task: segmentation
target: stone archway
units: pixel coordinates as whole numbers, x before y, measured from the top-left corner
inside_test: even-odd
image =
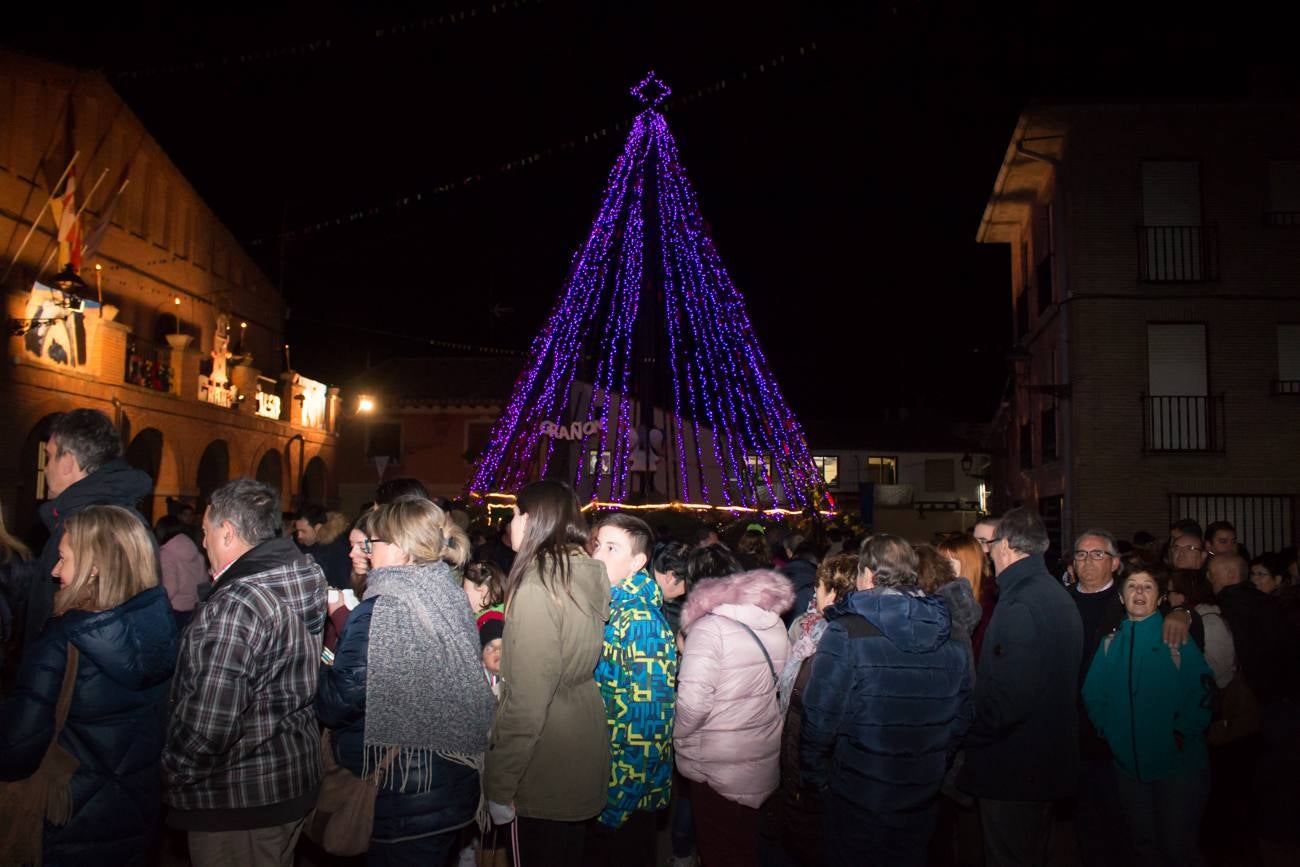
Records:
[[[308,462],[303,475],[300,499],[302,505],[312,504],[324,506],[327,502],[327,469],[324,460],[317,455]]]
[[[127,464],[148,474],[153,482],[150,493],[138,503],[137,507],[148,523],[152,525],[154,517],[153,512],[154,499],[153,490],[157,485],[161,465],[163,442],[163,435],[157,428],[145,428],[132,438],[124,456]]]
[[[256,480],[274,488],[283,497],[283,463],[279,452],[274,449],[269,449],[263,455],[258,464],[256,471]]]
[[[43,448],[53,422],[61,413],[56,412],[44,416],[32,427],[24,441],[18,457],[18,476],[20,480],[12,522],[8,530],[38,550],[48,534],[39,521],[38,508],[48,497],[44,484],[43,472],[44,458]]]
[[[206,506],[213,491],[228,481],[230,462],[228,444],[223,440],[219,439],[211,442],[204,450],[198,464],[196,479],[201,505]]]

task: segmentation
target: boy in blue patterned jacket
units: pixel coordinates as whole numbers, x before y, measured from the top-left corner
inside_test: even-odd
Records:
[[[610,618],[606,626],[602,656],[594,675],[604,700],[611,738],[611,776],[607,805],[587,835],[585,865],[617,865],[654,864],[656,813],[669,805],[673,763],[672,738],[678,654],[671,630],[661,611],[662,594],[647,569],[652,530],[642,519],[618,512],[605,518],[596,526],[594,558],[605,564],[611,584]]]

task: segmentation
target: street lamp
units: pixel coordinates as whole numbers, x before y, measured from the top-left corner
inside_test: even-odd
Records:
[[[366,395],[361,395],[358,401],[357,410],[357,414],[364,414],[368,415],[373,413],[376,408],[376,403],[373,397]]]
[[[88,286],[73,269],[69,262],[52,280],[53,286],[65,296],[64,306],[70,310],[79,310],[82,305],[82,299],[88,292]]]

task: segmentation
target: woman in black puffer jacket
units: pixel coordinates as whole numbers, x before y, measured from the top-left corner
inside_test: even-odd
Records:
[[[363,778],[392,756],[377,796],[367,863],[445,865],[455,851],[456,831],[474,821],[480,790],[479,773],[495,700],[483,671],[479,641],[469,601],[450,565],[463,566],[469,549],[468,538],[434,503],[423,500],[387,504],[360,521],[371,559],[364,599],[349,615],[336,647],[333,665],[322,667],[316,706],[319,719],[332,733],[336,761]]]
[[[161,754],[164,742],[167,695],[177,653],[175,622],[164,590],[158,586],[157,559],[149,533],[134,513],[117,506],[92,506],[69,518],[59,548],[60,558],[52,573],[62,586],[55,596],[54,616],[24,656],[15,693],[5,701],[0,726],[0,781],[23,780],[36,772],[55,733],[55,712],[67,668],[69,645],[77,649],[76,676],[68,716],[57,743],[79,763],[69,785],[71,816],[63,826],[44,823],[42,863],[46,865],[86,864],[115,865],[143,863],[157,829],[161,800]]]

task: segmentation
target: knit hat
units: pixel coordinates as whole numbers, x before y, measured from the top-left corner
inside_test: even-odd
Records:
[[[477,622],[481,647],[485,647],[492,641],[503,637],[504,627],[504,615],[500,609],[493,607],[485,611],[478,617]]]

